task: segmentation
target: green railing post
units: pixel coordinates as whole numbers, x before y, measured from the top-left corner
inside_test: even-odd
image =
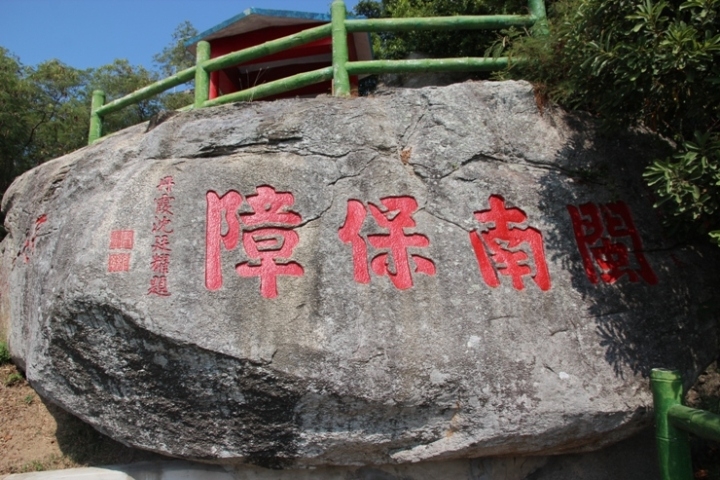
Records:
[[[102,116],[96,112],[101,108],[105,101],[105,93],[101,90],[94,90],[92,95],[91,108],[90,124],[88,136],[88,145],[92,144],[102,136]]]
[[[194,108],[202,108],[204,103],[209,99],[209,86],[210,74],[202,65],[205,61],[209,60],[211,55],[209,42],[205,41],[199,41],[196,47],[195,87],[195,95]]]
[[[347,40],[347,29],[345,24],[346,14],[345,2],[341,0],[334,0],[331,5],[332,45],[333,73],[333,94],[336,96],[350,96],[350,83],[346,65],[349,59]]]
[[[196,65],[105,104],[104,94],[99,91],[93,93],[88,143],[92,143],[101,137],[103,117],[127,106],[152,97],[173,87],[190,81],[195,77],[195,96],[193,104],[185,107],[180,111],[218,105],[234,101],[245,101],[279,94],[298,88],[332,79],[334,96],[350,96],[350,75],[393,73],[414,73],[452,71],[489,71],[507,68],[511,62],[509,57],[489,58],[485,57],[381,61],[349,61],[347,37],[348,33],[440,30],[445,31],[507,28],[511,26],[532,27],[533,35],[545,35],[549,33],[544,0],[528,0],[528,13],[520,15],[494,15],[383,19],[347,19],[344,0],[333,0],[331,7],[331,22],[254,46],[211,59],[210,43],[201,40],[197,44]],[[318,40],[332,36],[332,66],[292,76],[222,96],[209,101],[210,72],[232,67]],[[522,56],[517,62],[528,60]]]
[[[535,36],[545,36],[549,35],[549,29],[546,12],[545,5],[543,0],[529,0],[529,10],[531,15],[536,20],[531,30]]]
[[[693,480],[692,469],[689,444],[686,433],[673,426],[668,419],[668,411],[672,406],[682,404],[682,378],[677,370],[653,369],[651,373],[651,384],[655,412],[656,430],[656,438],[658,457],[662,480]]]

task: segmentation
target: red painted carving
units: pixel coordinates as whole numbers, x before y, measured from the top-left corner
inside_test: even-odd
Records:
[[[129,271],[130,267],[130,259],[131,255],[128,253],[111,253],[108,258],[108,272],[125,272]]]
[[[286,192],[276,192],[274,188],[267,186],[260,186],[256,188],[257,194],[247,196],[247,203],[253,208],[253,213],[245,213],[241,214],[244,224],[247,228],[259,225],[271,224],[276,225],[298,225],[301,221],[300,215],[294,212],[288,211],[295,201],[292,193]]]
[[[368,202],[369,210],[379,227],[388,230],[388,234],[368,234],[367,241],[373,248],[383,250],[371,259],[370,265],[376,274],[388,276],[395,287],[402,290],[407,289],[413,286],[412,272],[435,275],[435,266],[431,259],[407,252],[409,248],[423,248],[429,246],[429,240],[426,236],[415,233],[406,233],[406,229],[414,228],[416,224],[412,217],[418,207],[417,200],[408,196],[397,197],[386,197],[379,200],[383,208]],[[341,241],[351,244],[354,269],[354,280],[359,283],[369,283],[370,279],[368,265],[367,242],[360,234],[368,212],[363,203],[357,200],[348,200],[346,219],[338,234]]]
[[[504,198],[498,195],[490,195],[489,200],[490,209],[475,212],[475,217],[483,224],[480,229],[470,232],[470,241],[478,261],[479,267],[484,280],[490,287],[498,287],[500,283],[498,273],[512,278],[514,289],[524,290],[524,277],[529,276],[542,291],[550,290],[551,283],[545,257],[542,233],[537,229],[524,225],[528,216],[518,208],[506,208]]]
[[[166,216],[161,217],[156,219],[153,224],[152,231],[153,233],[157,233],[172,234],[173,230],[168,227],[171,223],[171,219]]]
[[[42,225],[47,222],[47,214],[43,214],[37,217],[32,229],[32,230],[26,239],[18,255],[23,257],[24,264],[30,262],[30,256],[34,253],[36,241],[40,230]]]
[[[151,270],[157,274],[163,275],[167,275],[169,271],[170,255],[165,253],[153,253],[151,261]]]
[[[134,246],[134,230],[112,230],[110,233],[110,239],[109,250],[132,250]],[[130,260],[131,254],[128,252],[113,252],[109,254],[107,271],[110,273],[123,272],[129,271],[130,267]]]
[[[133,249],[134,243],[134,230],[114,230],[110,232],[110,244],[109,248],[112,250],[118,249],[129,250]]]
[[[206,221],[206,246],[205,279],[206,288],[210,290],[218,290],[222,285],[223,281],[221,265],[221,244],[227,250],[233,250],[237,245],[240,233],[240,225],[236,212],[242,203],[242,197],[237,191],[230,191],[220,197],[215,191],[209,191],[206,195],[207,206]],[[223,235],[223,220],[225,224],[225,232]]]
[[[249,277],[256,276],[260,277],[260,287],[262,296],[266,298],[274,298],[278,296],[277,285],[277,275],[302,276],[304,272],[303,267],[299,264],[288,260],[299,240],[297,233],[291,230],[286,230],[278,228],[262,228],[257,230],[243,233],[243,245],[248,256],[257,262],[244,262],[237,265],[236,270],[241,277]]]
[[[172,202],[175,198],[167,194],[163,194],[162,196],[156,199],[156,212],[155,210],[156,215],[163,215],[172,216],[174,212],[170,211]]]
[[[366,207],[360,202],[356,200],[348,200],[346,219],[344,224],[339,230],[338,234],[341,241],[351,244],[354,267],[354,278],[357,283],[369,283],[370,279],[367,256],[367,245],[365,239],[359,234],[366,217]]]
[[[169,194],[172,190],[172,189],[175,184],[172,176],[166,176],[160,180],[156,188],[163,194]]]
[[[171,194],[175,184],[172,176],[166,176],[159,181],[156,187],[161,195],[155,198],[155,216],[152,224],[153,242],[151,246],[152,254],[150,266],[153,273],[147,295],[171,296],[167,283],[167,276],[170,266],[171,236],[174,231],[171,227],[173,214],[172,209],[172,204],[175,198]]]
[[[611,285],[625,275],[632,282],[637,282],[641,278],[650,285],[658,284],[657,277],[643,254],[642,242],[633,220],[629,209],[623,201],[598,205],[588,202],[579,206],[568,205],[567,208],[570,215],[579,251],[582,257],[587,278],[594,284],[598,283],[598,268],[600,273],[599,278]],[[635,266],[631,265],[631,253],[635,260]]]
[[[153,294],[159,296],[169,296],[172,294],[168,291],[167,282],[167,277],[164,275],[160,275],[156,276],[153,276],[150,281],[150,286],[147,293],[148,295]]]
[[[157,235],[154,237],[154,241],[151,247],[153,252],[167,252],[171,251],[169,240],[169,235]]]
[[[299,242],[299,236],[291,228],[301,223],[301,216],[289,210],[295,202],[291,192],[278,192],[271,186],[258,186],[256,194],[247,196],[246,200],[253,212],[237,213],[243,202],[242,196],[237,191],[230,191],[222,196],[213,191],[207,192],[206,260],[205,279],[206,289],[216,290],[222,287],[223,281],[221,265],[221,248],[229,251],[235,249],[241,237],[244,250],[250,260],[236,265],[236,272],[242,277],[259,277],[261,295],[266,298],[277,298],[277,277],[281,275],[292,276],[302,276],[304,272],[303,267],[290,259],[293,250]]]

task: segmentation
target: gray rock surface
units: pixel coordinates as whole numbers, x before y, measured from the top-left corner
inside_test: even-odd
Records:
[[[9,233],[3,243],[0,319],[8,327],[11,352],[37,391],[120,442],[177,457],[225,463],[248,462],[265,467],[368,466],[492,456],[549,455],[593,450],[630,436],[651,422],[647,374],[652,367],[679,367],[689,379],[714,358],[717,348],[714,251],[668,243],[640,179],[641,163],[659,153],[656,141],[639,133],[605,138],[589,122],[554,111],[539,112],[529,83],[472,83],[402,91],[376,98],[289,100],[240,104],[178,114],[153,127],[136,126],[24,174],[2,199]]]

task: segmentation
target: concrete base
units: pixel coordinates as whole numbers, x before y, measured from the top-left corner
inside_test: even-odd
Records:
[[[134,464],[104,467],[97,467],[79,468],[41,472],[24,473],[7,476],[4,480],[197,480],[235,480],[235,476],[221,467],[181,461],[168,461],[166,462],[146,462]]]

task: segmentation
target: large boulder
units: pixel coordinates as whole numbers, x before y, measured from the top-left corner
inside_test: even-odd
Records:
[[[156,125],[138,125],[32,170],[15,181],[3,200],[8,235],[3,244],[2,320],[9,325],[10,349],[34,387],[43,395],[124,444],[184,458],[279,467],[323,465],[373,465],[497,455],[536,455],[588,451],[630,436],[651,422],[647,373],[651,367],[676,367],[690,378],[717,355],[717,316],[711,301],[719,285],[714,252],[667,241],[640,177],[643,163],[661,153],[657,140],[639,133],[603,137],[589,121],[538,108],[529,83],[469,82],[446,87],[404,90],[374,98],[316,98],[238,104],[177,114]]]

